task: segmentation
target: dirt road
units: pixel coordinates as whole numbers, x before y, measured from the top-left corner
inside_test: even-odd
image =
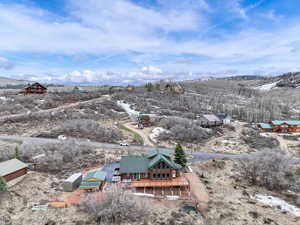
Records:
[[[144,130],[139,129],[134,126],[134,125],[130,123],[126,123],[122,125],[126,126],[125,127],[137,133],[142,137],[144,144],[144,146],[154,146],[154,145],[149,139],[148,135],[143,132]]]
[[[186,173],[185,176],[189,181],[191,186],[191,193],[198,203],[198,209],[202,212],[206,210],[208,208],[209,196],[205,186],[199,179],[195,173]]]

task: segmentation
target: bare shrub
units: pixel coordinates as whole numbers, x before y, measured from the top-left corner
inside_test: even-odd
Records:
[[[186,118],[173,117],[169,117],[161,120],[160,125],[162,127],[169,130],[171,132],[169,133],[164,133],[160,135],[159,139],[162,140],[166,140],[170,138],[178,141],[187,142],[197,142],[202,141],[212,136],[212,133],[210,129],[206,129],[201,127],[201,125],[200,121],[185,119]]]
[[[64,141],[66,142],[56,143],[38,144],[30,143],[22,144],[20,147],[21,158],[25,161],[32,162],[36,163],[36,169],[40,171],[49,172],[53,172],[61,170],[65,165],[67,163],[74,162],[78,163],[79,160],[86,155],[93,153],[92,149],[86,146],[80,145],[73,141]],[[40,155],[43,156],[35,160],[33,158]]]
[[[117,141],[122,139],[122,134],[116,130],[111,128],[106,127],[101,125],[97,122],[92,120],[69,120],[64,123],[61,129],[62,129],[62,133],[68,136],[79,138],[87,138],[101,142],[108,142],[113,143]]]
[[[79,207],[83,210],[93,215],[98,224],[120,224],[128,222],[129,223],[134,223],[139,222],[139,224],[147,224],[150,216],[150,210],[145,203],[141,201],[141,199],[136,198],[126,192],[116,189],[114,192],[105,193],[105,197],[101,199],[97,198],[97,194],[93,195],[89,195],[81,202]]]
[[[250,154],[242,157],[238,163],[238,169],[242,177],[246,179],[250,184],[263,186],[270,190],[286,190],[289,186],[289,178],[293,175],[292,171],[290,167],[291,163],[290,157],[280,150],[274,149],[276,150],[267,150]]]

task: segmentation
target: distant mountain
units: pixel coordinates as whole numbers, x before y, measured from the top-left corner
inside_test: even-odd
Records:
[[[254,75],[235,75],[237,76],[224,77],[219,79],[234,80],[261,80],[266,78],[264,76]]]
[[[18,80],[10,78],[4,77],[0,77],[0,87],[12,86],[23,85],[27,85],[29,83],[33,83],[30,81],[22,80]]]

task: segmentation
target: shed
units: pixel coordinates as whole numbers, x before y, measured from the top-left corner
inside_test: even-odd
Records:
[[[92,191],[97,191],[102,190],[103,186],[104,186],[107,174],[105,171],[102,171],[99,170],[88,173],[85,177],[84,176],[82,183],[81,181],[80,188],[81,190]]]
[[[17,159],[10,159],[12,160],[5,161],[0,163],[0,177],[2,177],[4,178],[6,182],[8,182],[19,177],[24,175],[27,174],[28,170],[28,165],[24,163]]]
[[[66,179],[63,183],[63,188],[64,192],[71,192],[78,188],[80,185],[82,181],[82,173],[76,173],[72,175]]]

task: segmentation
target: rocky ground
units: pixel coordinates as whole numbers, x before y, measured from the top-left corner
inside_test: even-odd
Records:
[[[205,214],[205,220],[207,225],[216,225],[220,224],[233,225],[244,225],[248,224],[255,225],[267,224],[278,225],[296,225],[300,224],[300,218],[277,207],[272,207],[268,205],[260,203],[251,197],[257,194],[265,194],[275,196],[286,199],[285,195],[270,192],[263,188],[250,186],[237,179],[236,172],[234,169],[234,161],[228,160],[215,160],[197,164],[192,168],[197,172],[201,179],[206,184],[206,188],[209,190],[210,200],[209,208]]]

